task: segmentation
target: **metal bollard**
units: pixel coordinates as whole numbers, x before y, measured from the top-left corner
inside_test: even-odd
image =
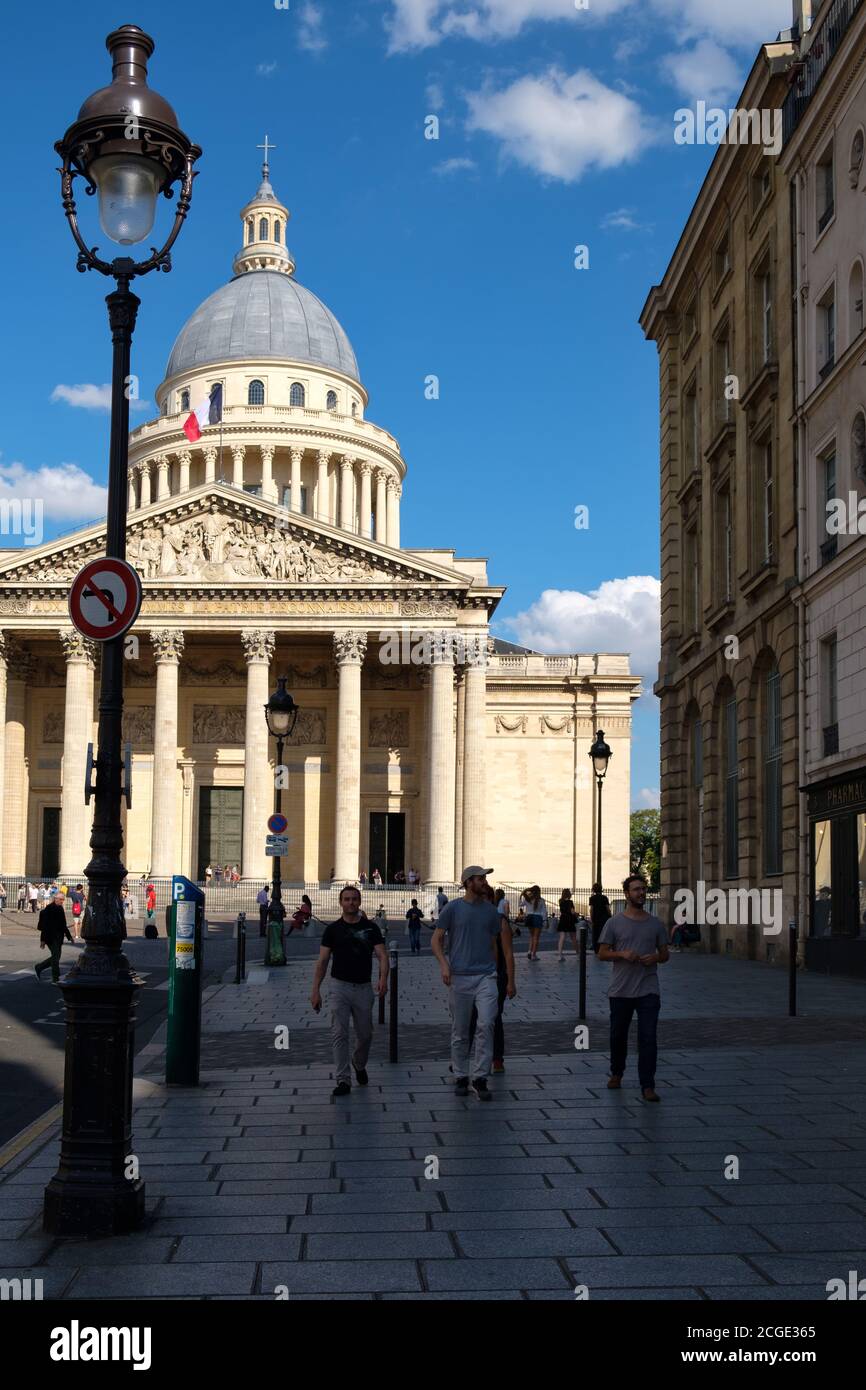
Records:
[[[235,983],[238,984],[245,980],[246,929],[246,916],[245,912],[240,912],[237,921],[237,942],[236,965],[236,976]]]
[[[790,919],[788,926],[789,965],[788,975],[789,989],[789,1003],[788,1012],[791,1017],[797,1016],[797,924],[795,919]]]
[[[580,925],[579,932],[579,1017],[580,1021],[584,1021],[586,1017],[587,949],[587,924],[585,919]]]
[[[389,1020],[389,1061],[395,1064],[398,1060],[398,947],[396,942],[392,942],[389,955],[390,973]]]

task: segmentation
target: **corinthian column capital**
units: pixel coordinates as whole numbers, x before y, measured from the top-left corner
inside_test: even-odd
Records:
[[[156,630],[150,632],[150,640],[157,664],[166,663],[179,663],[185,644],[184,632],[175,630]]]
[[[67,663],[78,662],[93,666],[95,662],[96,648],[95,644],[74,629],[60,630],[59,637]]]
[[[356,630],[347,631],[335,633],[333,637],[334,658],[337,665],[361,665],[366,654],[367,646],[367,632]]]
[[[247,663],[270,663],[273,657],[275,646],[275,632],[271,630],[251,629],[241,632],[241,638]]]

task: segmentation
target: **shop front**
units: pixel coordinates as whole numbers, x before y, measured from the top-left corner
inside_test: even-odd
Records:
[[[852,975],[866,978],[866,768],[806,787],[810,838],[810,921],[805,953],[805,967],[827,973]]]

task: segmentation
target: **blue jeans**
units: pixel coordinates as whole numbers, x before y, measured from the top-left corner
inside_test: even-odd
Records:
[[[612,1075],[621,1077],[625,1070],[628,1046],[628,1035],[633,1014],[637,1012],[638,1024],[638,1067],[639,1083],[642,1089],[654,1088],[657,1059],[657,1029],[660,1006],[659,994],[647,994],[639,997],[610,997],[610,1066]]]
[[[410,946],[413,953],[420,952],[420,927],[417,925],[414,926],[410,925],[409,928]]]

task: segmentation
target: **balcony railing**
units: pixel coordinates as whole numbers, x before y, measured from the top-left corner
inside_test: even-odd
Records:
[[[862,4],[862,0],[834,0],[823,18],[783,105],[783,143],[787,144],[812,98],[826,70],[838,49],[852,20]]]

